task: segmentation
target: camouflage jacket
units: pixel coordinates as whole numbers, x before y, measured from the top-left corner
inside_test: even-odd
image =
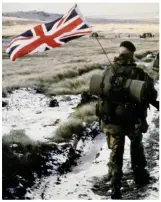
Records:
[[[120,57],[122,56],[115,58],[113,63],[112,68],[109,68],[104,71],[104,75],[107,74],[117,74],[121,75],[126,76],[126,78],[144,81],[147,83],[148,87],[148,94],[146,102],[142,103],[128,103],[129,110],[128,108],[127,113],[128,117],[125,117],[126,115],[121,116],[121,117],[117,117],[114,112],[116,111],[116,108],[121,111],[123,107],[122,106],[118,107],[114,104],[112,103],[108,103],[106,99],[102,97],[100,104],[97,105],[96,111],[98,115],[98,116],[102,116],[103,119],[111,119],[112,122],[120,122],[119,118],[122,120],[123,118],[125,121],[133,122],[133,123],[137,122],[138,118],[143,119],[145,119],[147,115],[147,109],[149,106],[149,104],[155,105],[156,104],[157,92],[154,87],[154,82],[152,78],[146,73],[141,69],[137,67],[135,62],[133,58],[125,57]],[[159,105],[157,102],[157,106],[159,107]],[[101,110],[97,108],[99,108],[100,106]],[[126,102],[125,105],[127,105]]]

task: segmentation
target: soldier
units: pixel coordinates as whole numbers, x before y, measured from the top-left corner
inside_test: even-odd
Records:
[[[117,98],[110,99],[108,100],[103,96],[96,106],[96,115],[100,117],[101,127],[102,131],[107,135],[107,140],[108,148],[112,150],[110,155],[110,159],[108,165],[109,169],[108,178],[111,182],[111,186],[112,190],[111,197],[113,199],[120,199],[121,195],[120,188],[121,184],[123,160],[125,137],[127,135],[131,141],[130,149],[131,157],[131,166],[133,170],[136,184],[141,185],[146,185],[149,181],[149,172],[145,169],[146,165],[146,160],[143,147],[142,140],[142,133],[146,132],[148,128],[148,125],[146,121],[147,109],[150,103],[159,109],[159,104],[156,100],[157,96],[157,92],[154,88],[154,84],[153,79],[148,76],[142,69],[136,67],[135,60],[134,62],[133,56],[136,49],[134,45],[129,41],[123,41],[120,45],[119,52],[119,56],[115,58],[113,63],[112,68],[105,70],[104,75],[110,74],[114,71],[115,76],[116,75],[122,76],[126,78],[138,80],[145,81],[148,87],[147,100],[142,103],[138,103],[131,100],[121,101],[123,102],[117,102]],[[120,97],[125,96],[120,93]],[[119,88],[118,91],[119,94]]]

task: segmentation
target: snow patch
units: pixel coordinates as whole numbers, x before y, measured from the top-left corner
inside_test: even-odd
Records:
[[[3,120],[2,133],[4,135],[9,134],[11,130],[25,130],[26,135],[33,140],[46,141],[46,138],[54,136],[54,132],[61,123],[67,120],[68,116],[74,111],[74,109],[80,101],[80,95],[76,96],[72,95],[69,101],[65,101],[64,96],[58,96],[54,97],[59,101],[59,107],[53,107],[55,108],[48,107],[51,99],[42,94],[36,94],[36,91],[31,89],[20,89],[14,91],[10,94],[8,98],[3,98],[3,100],[8,102],[8,106],[2,109],[2,122]],[[60,122],[57,125],[56,122]]]

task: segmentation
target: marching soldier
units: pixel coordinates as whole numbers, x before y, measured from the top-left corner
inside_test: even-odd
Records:
[[[110,93],[111,97],[109,100],[106,96],[102,96],[101,99],[96,106],[96,115],[100,118],[101,126],[102,131],[107,135],[107,140],[108,148],[112,150],[110,155],[110,159],[108,165],[109,169],[108,178],[111,182],[112,191],[111,196],[112,199],[121,199],[121,193],[120,191],[122,175],[123,157],[125,140],[125,136],[128,136],[131,141],[130,149],[131,159],[131,166],[133,170],[136,183],[140,185],[146,185],[149,181],[149,174],[146,168],[146,160],[143,147],[142,140],[142,133],[146,133],[148,126],[146,119],[147,114],[147,110],[150,104],[154,105],[159,111],[159,103],[160,102],[156,101],[157,96],[157,92],[154,88],[154,82],[152,78],[140,68],[137,68],[133,57],[136,50],[134,44],[129,41],[123,41],[120,45],[119,52],[119,56],[113,60],[112,68],[108,69],[104,72],[104,76],[109,75],[119,76],[119,78],[129,79],[133,79],[139,81],[145,81],[148,89],[147,94],[147,99],[140,103],[134,101],[126,98],[125,100],[120,87],[115,85],[115,91],[122,98],[120,102],[115,96]],[[115,80],[114,84],[119,83],[119,82]],[[135,89],[137,94],[137,84]]]

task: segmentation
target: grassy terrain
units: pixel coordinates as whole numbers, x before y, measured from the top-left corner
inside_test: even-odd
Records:
[[[108,64],[108,62],[101,48],[95,38],[84,37],[79,39],[71,41],[63,46],[44,53],[32,55],[17,59],[14,63],[10,60],[5,52],[5,46],[3,46],[2,51],[3,60],[2,61],[2,69],[3,87],[4,91],[11,90],[15,88],[26,87],[39,87],[44,88],[44,92],[47,94],[76,94],[88,89],[89,80],[94,70],[100,69],[101,65]],[[159,49],[159,40],[158,36],[159,30],[158,31],[159,25],[155,24],[110,24],[94,25],[94,30],[98,32],[101,36],[100,41],[107,53],[111,61],[113,60],[114,56],[118,56],[118,48],[121,41],[126,40],[131,40],[135,44],[137,49],[136,54],[138,55],[143,52],[157,50]],[[24,25],[18,21],[12,25],[12,29],[11,30],[7,19],[6,24],[4,21],[2,31],[3,39],[11,39],[18,34],[35,25],[37,22],[24,21]],[[152,31],[155,36],[154,38],[140,39],[138,36],[145,32],[150,32]],[[119,33],[121,38],[114,38]],[[129,34],[131,38],[127,38]]]
[[[85,131],[86,127],[90,125],[92,122],[97,120],[98,122],[98,118],[95,115],[95,107],[96,103],[95,102],[91,102],[87,104],[79,107],[76,110],[70,117],[68,121],[59,126],[59,127],[56,131],[55,136],[54,134],[53,140],[57,142],[61,142],[70,140],[73,134],[77,135],[79,137],[83,135],[83,131]],[[83,123],[84,122],[88,124],[85,127]]]

